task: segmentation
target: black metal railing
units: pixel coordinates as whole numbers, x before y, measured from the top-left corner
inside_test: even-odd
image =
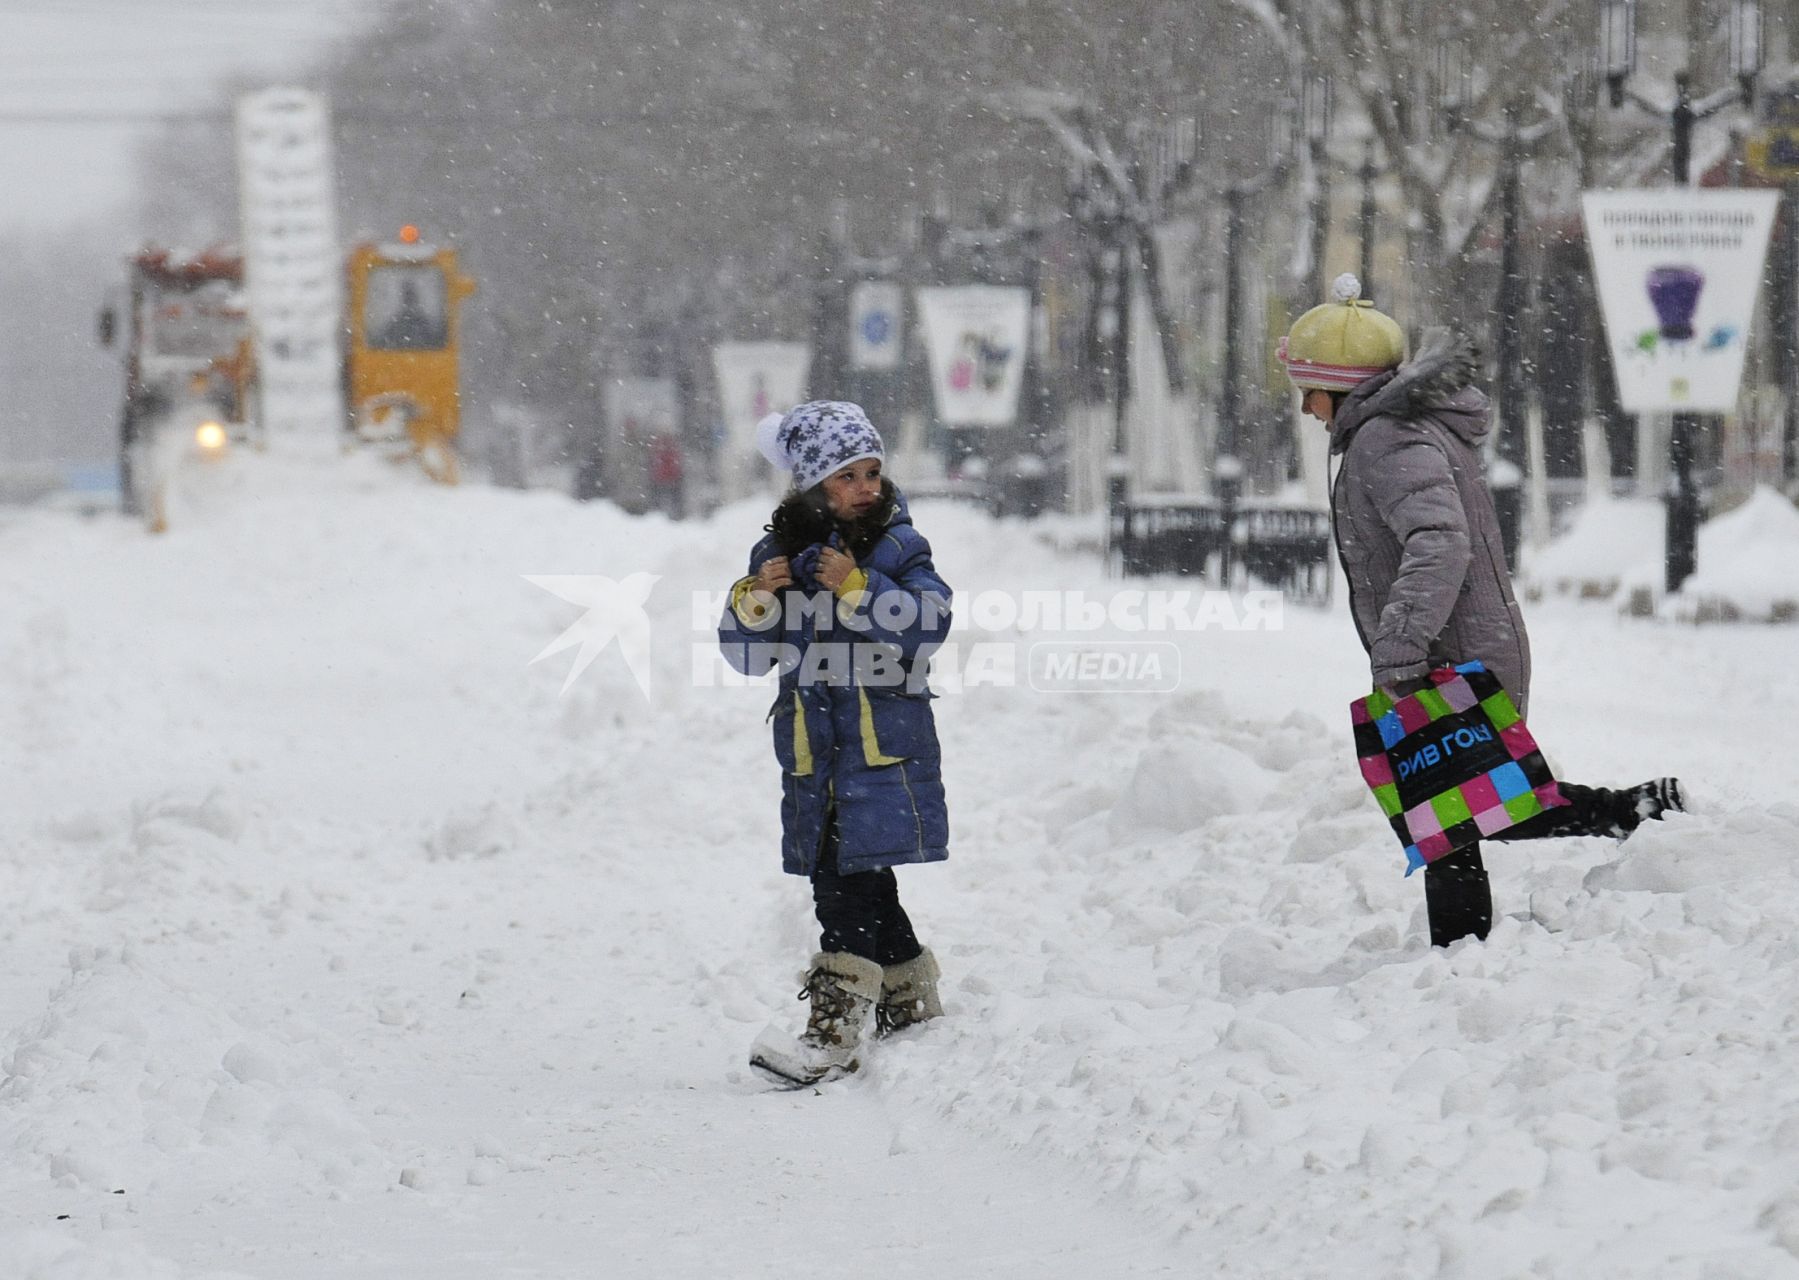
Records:
[[[1110,542],[1115,566],[1126,576],[1177,575],[1204,577],[1225,586],[1262,583],[1297,601],[1320,603],[1329,600],[1334,562],[1328,513],[1322,510],[1250,503],[1228,504],[1207,500],[1143,498],[1112,508]]]

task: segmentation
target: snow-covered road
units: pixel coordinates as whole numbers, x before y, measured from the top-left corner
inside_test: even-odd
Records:
[[[951,863],[901,872],[908,906],[944,962],[949,1019],[877,1047],[862,1075],[812,1094],[769,1093],[741,1064],[764,1022],[798,1025],[797,976],[813,938],[805,886],[778,873],[776,787],[760,688],[694,687],[691,592],[723,589],[764,517],[748,507],[680,526],[536,494],[429,490],[364,469],[262,457],[210,478],[166,538],[43,512],[0,515],[0,940],[1,1275],[36,1278],[798,1276],[877,1271],[890,1276],[1785,1276],[1799,1274],[1799,888],[1791,630],[1629,625],[1592,606],[1534,609],[1534,727],[1568,777],[1602,783],[1681,773],[1698,809],[1630,842],[1520,846],[1491,856],[1501,919],[1489,943],[1433,954],[1423,944],[1422,895],[1352,767],[1344,708],[1365,676],[1346,616],[1288,608],[1281,630],[1183,634],[1181,688],[1153,697],[973,687],[939,701],[953,828]],[[924,504],[915,515],[958,593],[1110,588],[1092,560],[964,508]],[[614,649],[558,696],[572,653],[527,665],[578,613],[524,575],[654,573],[655,694],[647,704]]]

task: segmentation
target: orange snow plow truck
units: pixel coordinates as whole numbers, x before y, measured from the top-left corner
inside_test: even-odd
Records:
[[[167,528],[167,490],[170,476],[186,457],[221,457],[232,443],[247,440],[255,429],[256,371],[244,294],[242,257],[216,248],[187,258],[153,246],[129,258],[125,300],[101,311],[100,336],[103,345],[124,344],[125,388],[119,435],[120,491],[126,513],[142,515],[153,532]]]
[[[418,229],[408,224],[393,243],[355,245],[347,262],[344,380],[351,430],[362,440],[413,455],[431,478],[453,484],[459,479],[455,444],[460,428],[461,303],[476,290],[474,281],[460,271],[456,250],[422,242]]]

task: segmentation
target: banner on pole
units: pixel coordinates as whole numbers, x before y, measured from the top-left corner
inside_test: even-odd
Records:
[[[920,288],[917,292],[938,416],[949,426],[1004,426],[1016,421],[1029,334],[1030,296],[1027,288],[972,285]]]
[[[767,468],[756,445],[755,425],[770,412],[786,412],[805,399],[811,356],[811,348],[802,342],[724,342],[713,347],[713,364],[719,395],[724,436],[720,449],[719,481],[727,498],[741,497],[756,491]]]
[[[769,412],[785,412],[804,400],[811,356],[810,348],[804,343],[768,342],[728,342],[715,345],[713,359],[727,438],[733,451],[755,454],[755,426]]]
[[[1621,405],[1627,412],[1735,412],[1747,346],[1747,338],[1778,198],[1773,191],[1666,189],[1588,192],[1582,198],[1587,235]]]
[[[899,284],[886,281],[864,281],[855,285],[850,294],[850,322],[849,351],[851,368],[874,371],[891,371],[900,367],[903,330],[903,291]]]

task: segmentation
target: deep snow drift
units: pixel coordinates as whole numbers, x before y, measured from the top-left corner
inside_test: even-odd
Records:
[[[1738,506],[1702,524],[1698,536],[1698,569],[1674,596],[1666,595],[1662,552],[1666,520],[1664,503],[1653,499],[1589,498],[1564,536],[1525,557],[1525,580],[1533,590],[1590,599],[1613,599],[1620,608],[1680,622],[1792,622],[1799,619],[1799,509],[1772,488],[1760,487]]]
[[[1488,943],[1425,947],[1421,890],[1353,767],[1346,707],[1367,679],[1346,614],[1286,608],[1281,629],[1179,634],[1180,683],[1172,693],[1058,693],[949,681],[938,705],[952,818],[952,861],[900,872],[908,907],[944,963],[949,1018],[876,1048],[863,1074],[813,1094],[769,1093],[741,1064],[765,1022],[798,1027],[797,975],[813,939],[804,883],[780,875],[766,688],[695,684],[693,593],[726,587],[766,514],[752,505],[679,526],[540,494],[428,489],[368,465],[239,458],[188,493],[168,536],[45,512],[0,512],[0,816],[6,964],[0,971],[0,1275],[48,1280],[200,1277],[784,1276],[830,1274],[829,1257],[888,1276],[1788,1276],[1799,1274],[1799,784],[1791,727],[1799,717],[1791,630],[1626,622],[1608,606],[1535,605],[1533,728],[1566,778],[1603,784],[1680,773],[1696,809],[1619,845],[1563,840],[1491,851],[1499,920]],[[927,502],[914,512],[958,594],[1118,588],[1033,527]],[[580,613],[525,575],[625,575],[654,573],[652,697],[610,647],[561,694],[574,652],[530,664]],[[956,639],[1004,648],[1071,637],[981,627],[963,612]]]

